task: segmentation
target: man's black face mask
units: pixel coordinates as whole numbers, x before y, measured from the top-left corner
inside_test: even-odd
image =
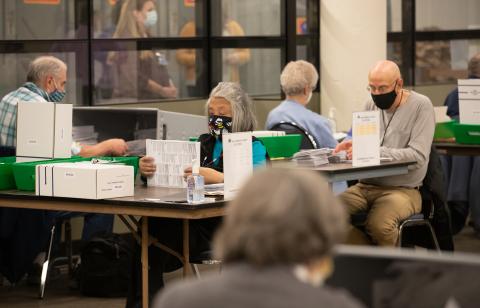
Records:
[[[395,90],[397,82],[395,82],[395,85],[392,91],[387,93],[381,94],[371,94],[372,98],[374,102],[377,107],[383,110],[386,110],[390,108],[393,104],[397,96],[397,94]]]

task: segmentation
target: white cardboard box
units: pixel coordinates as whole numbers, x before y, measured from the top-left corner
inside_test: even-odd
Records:
[[[92,199],[99,199],[134,196],[134,168],[131,166],[120,165],[77,163],[59,163],[55,164],[38,165],[36,168],[36,195],[77,198]]]
[[[480,79],[458,79],[459,99],[459,122],[462,124],[471,124],[476,125],[480,124]]]
[[[35,157],[42,158],[71,158],[72,132],[72,105],[46,102],[19,102],[17,106],[17,127],[16,146],[17,156]]]

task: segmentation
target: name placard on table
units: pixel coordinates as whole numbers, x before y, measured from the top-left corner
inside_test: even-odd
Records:
[[[245,181],[249,178],[253,171],[252,144],[252,132],[243,132],[241,133],[224,134],[222,141],[223,147],[224,187],[224,199],[232,199],[241,187]]]
[[[364,112],[359,112],[353,113],[352,128],[353,149],[352,156],[352,166],[363,166],[376,165],[380,164],[380,146],[379,111],[366,111]]]

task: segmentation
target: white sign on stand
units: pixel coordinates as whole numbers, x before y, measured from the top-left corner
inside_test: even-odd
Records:
[[[224,188],[224,198],[228,200],[233,198],[244,183],[251,175],[253,171],[252,144],[252,132],[243,132],[241,133],[225,134],[222,139],[223,149]]]
[[[156,140],[146,139],[146,155],[154,158],[156,166],[155,174],[147,179],[148,186],[154,186],[174,188],[186,188],[186,183],[183,176],[185,168],[192,166],[192,160],[200,161],[200,143],[198,142],[181,141],[173,140]]]
[[[380,164],[380,154],[379,111],[368,111],[364,112],[359,112],[353,113],[352,129],[353,149],[352,166],[363,166],[376,165]]]
[[[480,124],[480,79],[458,79],[459,99],[459,120],[460,124],[472,124],[476,125]]]

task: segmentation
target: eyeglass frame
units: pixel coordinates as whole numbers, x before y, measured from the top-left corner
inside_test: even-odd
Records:
[[[377,92],[381,94],[385,94],[390,89],[391,85],[395,84],[394,88],[395,88],[398,81],[398,79],[396,80],[394,80],[391,84],[387,85],[382,85],[377,88],[373,86],[369,85],[366,88],[366,90],[370,92],[370,93]],[[383,86],[383,90],[382,88]]]

